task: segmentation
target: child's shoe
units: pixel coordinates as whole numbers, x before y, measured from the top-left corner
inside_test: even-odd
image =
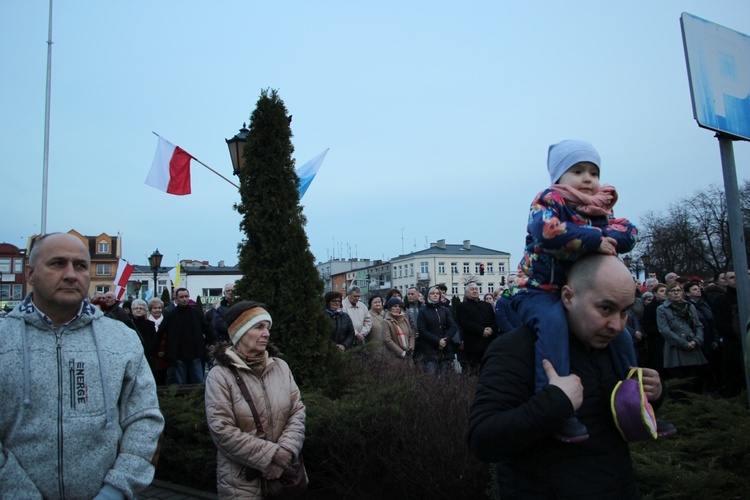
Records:
[[[563,425],[554,435],[555,438],[567,443],[578,443],[587,440],[589,436],[586,426],[579,421],[575,415],[565,420]]]
[[[663,421],[657,418],[657,433],[658,437],[671,436],[677,434],[677,430],[675,426],[669,423]]]

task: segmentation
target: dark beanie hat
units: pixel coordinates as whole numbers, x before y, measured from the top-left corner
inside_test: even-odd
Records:
[[[386,305],[386,309],[389,309],[394,306],[397,305],[401,306],[403,309],[404,305],[404,304],[402,300],[397,297],[391,297],[393,298],[389,299]]]

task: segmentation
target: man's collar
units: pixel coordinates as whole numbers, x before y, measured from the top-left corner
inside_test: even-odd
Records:
[[[76,314],[69,320],[60,326],[61,328],[66,326],[72,323],[82,316],[87,310],[88,300],[83,300]],[[33,301],[33,295],[32,297],[32,303],[35,311],[41,320],[51,327],[56,328],[52,319],[37,306]]]

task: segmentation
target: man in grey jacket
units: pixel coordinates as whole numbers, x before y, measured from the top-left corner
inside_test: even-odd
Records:
[[[43,236],[32,247],[25,277],[34,290],[0,324],[0,400],[3,406],[0,416],[0,491],[4,498],[77,498],[115,499],[132,498],[152,482],[155,467],[151,463],[164,422],[158,406],[155,384],[140,342],[135,333],[120,322],[106,317],[88,301],[90,255],[84,244],[73,235],[56,233]]]

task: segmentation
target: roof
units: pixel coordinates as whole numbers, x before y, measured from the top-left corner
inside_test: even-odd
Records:
[[[471,244],[468,249],[462,244],[445,244],[445,248],[436,245],[426,249],[392,258],[391,261],[400,260],[421,256],[452,256],[491,255],[500,257],[503,256],[511,256],[506,252],[491,249]]]

